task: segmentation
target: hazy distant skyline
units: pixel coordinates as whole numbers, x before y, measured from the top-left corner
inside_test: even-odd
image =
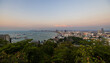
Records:
[[[44,29],[82,29],[97,29],[102,28],[102,27],[106,29],[110,29],[110,0],[0,0],[0,30],[30,30],[35,29],[33,30]]]

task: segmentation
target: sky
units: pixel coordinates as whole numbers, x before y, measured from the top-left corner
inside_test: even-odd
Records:
[[[83,30],[90,30],[90,29],[94,30],[102,28],[109,30],[110,30],[110,0],[0,0],[0,31],[3,30],[37,30],[48,29],[52,30],[57,29],[68,29],[72,30],[76,29]]]

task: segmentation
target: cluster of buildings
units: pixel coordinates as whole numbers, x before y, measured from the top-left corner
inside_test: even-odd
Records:
[[[98,30],[98,31],[67,31],[67,30],[64,30],[64,31],[58,31],[58,30],[55,31],[59,34],[55,38],[52,38],[57,41],[58,40],[65,37],[74,36],[74,37],[79,37],[88,40],[88,39],[93,39],[93,40],[102,40],[104,38],[106,40],[106,42],[108,42],[109,45],[110,45],[110,32],[105,32],[103,28],[101,28],[101,30]],[[4,35],[2,34],[2,35],[0,35],[0,39],[3,39],[11,43],[11,39],[10,36],[7,34]],[[38,43],[41,43],[40,41],[37,41]],[[43,43],[43,42],[42,43]]]
[[[58,35],[57,38],[62,38],[70,36],[79,37],[85,39],[89,39],[98,40],[102,40],[102,38],[106,39],[107,43],[108,41],[110,46],[110,32],[105,32],[103,28],[100,29],[102,30],[94,31],[84,31],[86,32],[82,31],[57,31]]]

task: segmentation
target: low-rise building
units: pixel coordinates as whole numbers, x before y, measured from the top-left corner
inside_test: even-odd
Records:
[[[0,34],[0,39],[6,40],[7,41],[11,43],[11,39],[9,35],[7,34],[2,34],[1,36]]]

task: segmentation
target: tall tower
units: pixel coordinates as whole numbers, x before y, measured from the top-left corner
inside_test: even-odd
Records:
[[[101,33],[104,33],[104,29],[102,27],[101,29]]]

